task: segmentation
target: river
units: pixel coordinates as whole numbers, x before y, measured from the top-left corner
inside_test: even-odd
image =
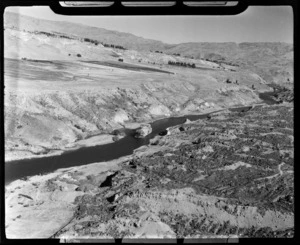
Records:
[[[102,162],[112,160],[124,156],[132,154],[134,150],[144,145],[149,144],[149,140],[165,130],[169,127],[175,126],[184,123],[188,119],[193,121],[206,118],[211,113],[200,115],[189,115],[181,117],[172,117],[158,120],[152,123],[151,122],[152,132],[144,138],[134,138],[134,130],[126,130],[126,136],[118,141],[113,143],[91,147],[84,147],[73,151],[69,151],[59,155],[40,158],[27,159],[14,161],[9,162],[5,164],[5,185],[6,185],[15,180],[25,177],[52,172],[60,168],[64,168],[89,164],[89,163]],[[261,97],[266,103],[270,104],[275,102],[270,99],[270,93]],[[233,111],[246,111],[252,108],[246,105],[246,107],[242,107],[231,109]]]

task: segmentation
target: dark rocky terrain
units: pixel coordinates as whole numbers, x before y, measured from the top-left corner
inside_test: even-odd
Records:
[[[258,106],[247,112],[223,112],[212,115],[210,119],[192,122],[170,128],[169,135],[157,136],[149,146],[138,149],[129,161],[122,162],[121,169],[109,175],[101,182],[97,181],[97,176],[87,176],[86,180],[72,183],[78,186],[76,190],[84,192],[82,196],[77,197],[74,202],[76,206],[73,221],[55,235],[59,237],[112,237],[117,238],[142,236],[141,230],[154,228],[145,221],[155,222],[166,237],[227,237],[235,235],[239,237],[293,237],[294,189],[293,182],[294,178],[293,117],[293,108],[290,104],[269,106]],[[143,215],[148,217],[143,221]]]
[[[287,102],[293,102],[294,100],[294,92],[291,88],[278,85],[273,85],[274,95],[272,96],[278,103]]]

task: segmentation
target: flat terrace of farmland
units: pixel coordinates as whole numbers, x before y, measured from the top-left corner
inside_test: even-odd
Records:
[[[171,72],[159,69],[157,69],[145,66],[140,66],[138,65],[121,62],[111,61],[82,61],[84,62],[94,64],[111,67],[123,69],[135,71],[140,71],[157,72],[170,74],[174,74]]]

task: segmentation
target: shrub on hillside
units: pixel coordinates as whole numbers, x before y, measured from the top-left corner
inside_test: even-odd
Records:
[[[194,68],[196,67],[194,63],[190,64],[191,63],[179,62],[168,61],[169,66],[170,65],[174,65],[187,67]]]

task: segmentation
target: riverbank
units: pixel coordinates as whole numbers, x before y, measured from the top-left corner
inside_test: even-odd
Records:
[[[83,191],[76,190],[77,185],[73,183],[89,176],[97,176],[97,180],[100,184],[105,181],[106,177],[120,169],[119,163],[126,160],[128,158],[121,158],[114,161],[90,164],[88,165],[69,168],[63,168],[49,174],[32,176],[25,180],[18,180],[5,187],[5,222],[6,234],[8,239],[45,238],[49,238],[54,234],[62,227],[71,220],[74,214],[75,208],[74,200],[79,196],[84,195]]]
[[[102,134],[94,136],[85,139],[79,140],[75,142],[66,145],[60,149],[46,149],[44,152],[36,154],[32,151],[20,150],[16,150],[11,151],[7,150],[5,152],[5,162],[9,164],[9,162],[16,161],[27,160],[32,159],[49,157],[54,156],[58,156],[71,151],[77,150],[81,148],[99,146],[113,143],[115,142],[113,139],[115,135],[109,134]],[[138,128],[143,124],[152,124],[158,120],[167,119],[168,117],[161,116],[157,116],[154,120],[150,120],[143,122],[124,122],[123,126],[125,129],[129,129],[134,130]],[[222,110],[226,110],[226,108],[216,107],[218,108],[212,108],[202,109],[200,114],[192,114],[196,116],[201,116],[209,113],[213,113]],[[188,116],[182,113],[181,113],[177,113],[171,116],[177,118],[183,117]],[[118,136],[118,140],[124,138],[124,136]]]
[[[49,152],[49,155],[38,155],[32,159],[27,155],[27,159],[22,159],[15,157],[13,161],[7,161],[5,167],[5,183],[6,185],[12,181],[28,176],[52,172],[60,168],[84,165],[90,163],[107,161],[115,159],[123,156],[130,155],[138,148],[149,143],[152,138],[164,131],[169,127],[184,123],[188,119],[193,121],[199,119],[205,119],[210,114],[228,110],[237,111],[246,111],[250,109],[254,106],[261,103],[255,103],[257,104],[247,106],[226,108],[215,110],[212,108],[207,108],[205,113],[191,115],[187,115],[180,117],[171,117],[148,121],[152,129],[152,133],[141,139],[136,139],[132,133],[132,132],[143,123],[128,123],[129,128],[127,134],[119,135],[119,140],[115,141],[113,139],[114,135],[101,135],[95,136],[70,144],[62,150],[54,152]]]
[[[92,136],[86,139],[79,140],[75,142],[67,144],[67,145],[60,149],[48,149],[44,152],[39,154],[35,154],[29,151],[21,150],[23,151],[12,150],[14,151],[5,151],[5,162],[8,163],[13,161],[26,160],[38,158],[41,158],[53,156],[57,156],[61,155],[70,151],[78,150],[79,148],[88,147],[98,146],[108,144],[115,142],[113,139],[114,135],[108,134],[102,134],[98,135]],[[119,136],[119,139],[121,139],[125,136]]]
[[[75,150],[70,150],[58,155],[46,157],[12,161],[5,164],[5,185],[6,185],[15,180],[29,176],[41,174],[50,173],[60,168],[84,165],[96,162],[102,162],[111,160],[128,155],[131,155],[135,149],[148,144],[150,140],[169,127],[175,126],[186,122],[186,119],[193,121],[200,119],[206,119],[207,116],[222,111],[231,110],[229,109],[218,110],[208,114],[194,115],[187,115],[184,117],[172,117],[165,119],[161,119],[156,121],[151,124],[152,132],[144,138],[136,139],[132,133],[115,142],[108,144],[85,147],[80,147]],[[233,111],[240,110],[244,111],[249,109],[252,107],[248,106],[246,107],[236,108],[232,108]]]
[[[293,237],[293,158],[290,138],[293,134],[293,105],[255,106],[253,110],[243,113],[236,111],[224,111],[211,116],[210,120],[200,120],[171,127],[169,135],[159,136],[157,144],[137,149],[132,156],[56,170],[50,173],[17,180],[5,187],[6,209],[6,233],[9,238],[101,238],[161,238],[190,237],[195,238],[229,236],[235,235],[241,237]],[[285,164],[281,164],[283,156]]]
[[[45,70],[45,63],[13,60],[6,60],[7,74],[5,88],[5,109],[6,113],[5,122],[5,140],[6,162],[17,160],[60,155],[67,145],[90,136],[102,133],[109,133],[122,127],[127,122],[146,123],[168,117],[176,117],[193,114],[201,114],[238,105],[253,103],[259,101],[257,93],[268,88],[258,78],[244,72],[231,74],[221,72],[197,71],[193,69],[184,69],[172,67],[179,74],[173,75],[161,73],[130,72],[123,69],[111,68],[100,69],[88,63],[51,61]],[[240,84],[230,84],[224,83],[229,75],[234,75]],[[61,66],[66,70],[63,74],[51,72]],[[250,87],[255,84],[255,91]],[[34,67],[34,73],[29,73]],[[37,82],[43,77],[43,82]],[[108,144],[112,141],[106,141]]]

